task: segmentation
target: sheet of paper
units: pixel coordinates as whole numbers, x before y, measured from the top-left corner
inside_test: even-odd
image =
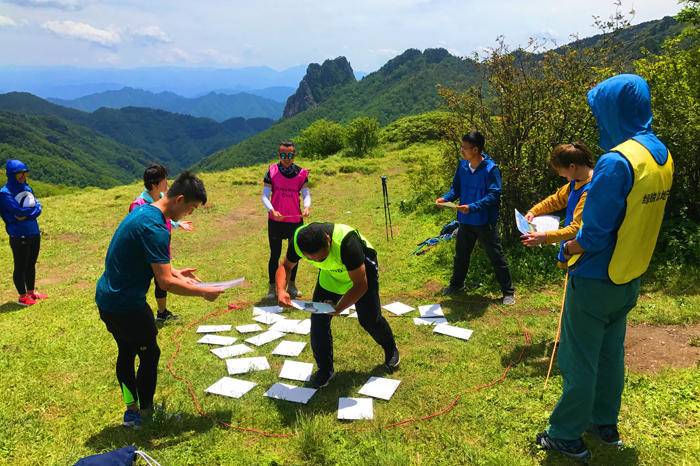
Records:
[[[536,231],[541,232],[554,231],[559,229],[560,225],[560,218],[556,216],[548,215],[544,215],[542,216],[534,217],[531,223],[535,226]]]
[[[299,342],[286,340],[279,343],[278,345],[272,352],[273,355],[277,355],[295,357],[299,356],[305,347],[307,342]]]
[[[279,376],[281,378],[302,381],[309,381],[313,371],[313,364],[289,360],[285,360]]]
[[[452,202],[444,202],[440,203],[437,203],[437,205],[441,207],[445,207],[449,208],[456,209],[460,206],[459,205]]]
[[[270,367],[266,357],[250,357],[248,358],[238,358],[226,359],[227,368],[229,375],[244,374],[253,371],[257,371],[270,369]]]
[[[442,317],[436,317],[434,318],[414,318],[413,321],[415,325],[433,325],[444,324],[448,322],[446,318]]]
[[[223,377],[205,390],[205,392],[234,398],[239,398],[241,397],[257,385],[256,383],[229,377]]]
[[[281,320],[285,320],[285,317],[278,314],[266,312],[257,315],[252,319],[255,321],[264,324],[269,325],[273,324]]]
[[[341,312],[340,315],[349,315],[351,312],[356,310],[355,304],[353,304]]]
[[[307,335],[310,333],[311,329],[311,320],[309,319],[304,319],[297,325],[292,333],[300,335]]]
[[[338,420],[369,420],[373,419],[373,400],[370,398],[344,398],[340,397],[338,405]]]
[[[220,288],[224,290],[234,287],[239,286],[245,281],[244,277],[226,281],[216,282],[200,282],[195,285],[201,287],[211,287]]]
[[[241,325],[236,327],[236,330],[241,333],[252,333],[264,330],[257,324],[248,324],[246,325]]]
[[[386,310],[396,315],[403,315],[416,309],[400,302],[396,302],[381,306]]]
[[[200,325],[197,329],[196,333],[214,333],[221,332],[230,331],[233,325]]]
[[[522,234],[526,234],[535,231],[534,225],[530,224],[520,212],[515,208],[515,215],[516,225],[518,229]]]
[[[253,351],[252,349],[247,346],[243,344],[236,344],[238,345],[227,346],[209,350],[214,354],[220,358],[223,359],[239,356]]]
[[[309,401],[311,397],[315,394],[317,390],[312,388],[301,387],[283,383],[275,383],[265,392],[264,396],[276,399],[305,404]]]
[[[353,312],[348,315],[348,318],[358,318],[358,316],[357,312]]]
[[[435,326],[434,333],[437,333],[446,335],[465,340],[468,340],[471,336],[474,330],[467,329],[446,324],[440,324]]]
[[[308,312],[320,314],[327,314],[335,312],[335,308],[331,305],[327,303],[316,302],[299,300],[292,300],[292,306],[297,309],[302,310]]]
[[[275,323],[269,327],[269,330],[285,333],[292,333],[302,320],[296,319],[285,319]]]
[[[272,306],[259,306],[261,307],[255,306],[253,308],[253,316],[258,315],[264,313],[273,313],[275,314],[282,313],[284,309],[280,306],[276,305]]]
[[[370,377],[367,383],[360,388],[359,393],[360,394],[385,400],[390,400],[396,390],[401,382],[400,380],[377,377]]]
[[[256,336],[245,340],[248,343],[252,344],[256,346],[261,346],[268,343],[283,337],[285,336],[283,333],[269,330]]]
[[[442,309],[440,304],[430,304],[428,305],[422,305],[418,307],[419,311],[421,317],[427,318],[434,317],[444,317],[444,313]]]
[[[197,343],[218,345],[227,346],[232,345],[238,338],[227,336],[215,335],[211,334],[207,334],[200,338]]]

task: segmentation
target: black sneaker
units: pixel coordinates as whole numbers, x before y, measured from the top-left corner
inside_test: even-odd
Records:
[[[619,447],[623,446],[623,442],[621,441],[617,427],[617,425],[594,425],[596,424],[590,426],[587,432],[598,438],[600,441],[606,445]]]
[[[449,285],[441,290],[441,295],[445,296],[454,295],[461,292],[465,290],[465,286],[464,285],[460,286]]]
[[[334,371],[328,372],[324,372],[318,371],[310,378],[309,385],[313,388],[320,389],[325,387],[329,385],[330,380],[334,377],[335,373]]]
[[[555,451],[571,458],[585,461],[591,458],[591,454],[582,439],[571,440],[555,439],[550,437],[548,433],[545,431],[536,435],[536,445],[546,451]]]
[[[162,322],[176,320],[178,319],[178,316],[174,314],[170,311],[166,309],[162,312],[158,312],[156,318],[157,322]]]
[[[392,372],[399,367],[399,363],[401,362],[401,357],[399,354],[399,350],[396,346],[390,353],[391,354],[387,353],[384,358],[384,364],[389,371]]]

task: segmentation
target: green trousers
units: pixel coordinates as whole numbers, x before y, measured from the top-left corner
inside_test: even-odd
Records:
[[[563,392],[549,419],[548,434],[554,438],[568,440],[578,439],[590,424],[606,425],[617,424],[624,384],[624,344],[627,315],[636,304],[640,287],[639,278],[623,285],[614,285],[609,281],[570,276],[567,287],[558,357],[558,363],[563,379]]]

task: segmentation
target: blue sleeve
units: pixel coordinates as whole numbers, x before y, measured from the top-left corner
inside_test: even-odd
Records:
[[[152,223],[144,226],[143,233],[141,236],[143,249],[146,257],[147,263],[152,264],[165,264],[170,263],[170,255],[169,250],[170,234],[165,225]]]
[[[587,197],[582,215],[582,227],[577,234],[576,239],[584,251],[593,252],[600,251],[611,245],[614,239],[614,232],[619,228],[626,206],[626,199],[631,189],[633,180],[632,173],[628,163],[623,157],[616,153],[608,153],[601,157],[595,167]]]
[[[0,194],[0,204],[3,212],[8,214],[16,220],[16,217],[26,217],[29,219],[33,219],[37,217],[41,214],[42,210],[41,204],[37,201],[34,207],[28,207],[24,208],[20,207],[12,194],[6,191],[2,191]]]
[[[499,202],[502,188],[501,177],[499,169],[495,166],[489,174],[487,190],[485,196],[477,201],[469,204],[469,212],[477,212],[497,206]]]
[[[460,196],[457,193],[460,184],[459,179],[459,170],[460,166],[458,162],[457,168],[454,175],[452,184],[449,191],[441,196],[446,202],[452,202]]]

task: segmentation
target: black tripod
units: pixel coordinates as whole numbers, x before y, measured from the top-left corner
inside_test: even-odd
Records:
[[[381,179],[382,183],[383,197],[384,207],[385,221],[385,225],[387,242],[389,239],[390,234],[393,241],[393,230],[391,216],[389,199],[387,185],[387,177],[382,175]]]

